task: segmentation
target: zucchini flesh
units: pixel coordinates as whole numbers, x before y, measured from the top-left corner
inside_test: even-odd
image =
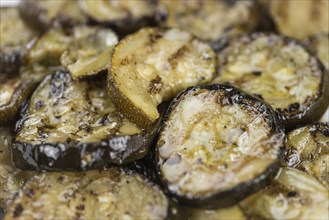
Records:
[[[318,57],[327,69],[328,71],[329,69],[329,33],[321,33],[314,36],[312,36],[304,40],[304,43],[314,50]]]
[[[199,207],[214,208],[229,206],[234,204],[247,195],[262,188],[275,174],[279,167],[279,161],[282,156],[284,144],[284,132],[273,110],[261,101],[230,86],[220,85],[192,87],[186,90],[173,100],[165,114],[163,124],[156,147],[159,173],[170,194],[186,205]]]
[[[254,34],[237,37],[229,41],[218,53],[218,58],[219,64],[218,75],[212,83],[229,83],[245,91],[256,95],[262,98],[281,114],[283,120],[287,128],[291,129],[298,125],[314,122],[320,118],[325,111],[329,103],[329,75],[321,63],[305,48],[300,44],[293,40],[273,34],[254,33]]]
[[[16,8],[1,8],[0,11],[0,70],[0,74],[16,74],[24,60],[23,59],[28,49],[33,42],[34,37],[35,39],[36,33],[27,27],[20,18],[18,12]]]
[[[25,22],[36,29],[44,31],[49,29],[52,27],[64,27],[62,28],[72,27],[73,25],[86,23],[86,19],[81,11],[78,6],[78,0],[68,0],[70,1],[62,0],[29,0],[27,1],[21,1],[18,7],[21,16]]]
[[[132,32],[137,29],[152,23],[155,15],[155,9],[154,5],[151,1],[147,0],[141,1],[130,1],[110,0],[112,1],[102,0],[98,1],[96,5],[93,1],[85,0],[79,0],[79,5],[81,9],[89,18],[97,23],[106,24],[117,30],[121,32]]]
[[[277,220],[286,219],[303,219],[308,220],[312,219],[317,220],[324,219],[328,219],[329,214],[328,207],[329,198],[327,189],[313,177],[299,170],[291,168],[282,168],[279,176],[265,189],[249,197],[241,203],[241,205],[245,213],[249,216],[256,216],[256,219],[279,219]]]
[[[218,220],[222,219],[229,220],[229,219],[234,220],[245,220],[247,219],[245,215],[239,206],[235,205],[237,206],[234,206],[222,209],[208,210],[204,209],[188,208],[188,219],[191,220]]]
[[[139,159],[145,155],[152,140],[155,133],[156,127],[152,130],[145,131],[140,129],[121,115],[116,109],[108,97],[105,87],[105,81],[103,77],[90,81],[73,81],[69,73],[62,71],[57,71],[55,74],[47,76],[35,91],[26,107],[18,124],[15,138],[13,155],[16,166],[22,169],[71,170],[81,170],[101,167],[108,163],[116,163],[120,164]]]
[[[168,200],[159,188],[144,179],[137,174],[130,171],[125,171],[120,168],[112,167],[105,171],[74,172],[48,173],[44,173],[37,176],[27,183],[18,193],[8,211],[5,217],[6,220],[13,219],[112,219],[166,219],[168,208]]]
[[[320,0],[298,1],[287,1],[283,2],[271,0],[268,4],[270,14],[275,23],[277,28],[279,32],[287,36],[293,37],[298,39],[302,39],[309,36],[317,34],[321,32],[329,32],[329,2],[326,0]]]
[[[83,26],[79,27],[75,27],[73,31],[73,42],[69,47],[61,56],[60,60],[62,65],[68,69],[73,79],[94,75],[106,69],[107,69],[114,45],[118,42],[117,36],[110,29],[106,29],[98,27],[92,27]]]
[[[216,62],[215,54],[209,46],[194,37],[188,32],[177,29],[144,28],[120,41],[113,52],[109,74],[109,88],[112,100],[125,116],[138,125],[144,127],[153,123],[159,118],[158,105],[163,102],[171,99],[181,90],[190,86],[209,82],[212,78],[215,72]]]
[[[328,173],[329,169],[329,122],[325,123],[318,123],[313,125],[309,125],[301,128],[296,129],[287,134],[287,139],[286,144],[287,150],[285,154],[285,165],[287,166],[296,168],[305,171],[319,180],[323,184],[329,187],[329,177]]]
[[[159,4],[167,14],[167,18],[164,23],[165,26],[182,28],[194,34],[202,40],[213,41],[217,40],[224,36],[253,31],[256,27],[258,23],[258,13],[256,5],[253,1],[237,1],[231,2],[223,0],[203,1],[190,1],[180,0],[176,1],[166,0],[160,0]]]

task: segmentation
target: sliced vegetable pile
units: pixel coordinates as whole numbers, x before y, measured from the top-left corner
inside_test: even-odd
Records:
[[[107,1],[74,0],[70,1],[31,0],[22,2],[15,8],[0,8],[0,17],[0,219],[261,219],[327,219],[329,203],[329,119],[326,113],[329,103],[329,18],[329,2],[324,0],[303,3],[271,1],[234,0],[192,1],[179,0]]]

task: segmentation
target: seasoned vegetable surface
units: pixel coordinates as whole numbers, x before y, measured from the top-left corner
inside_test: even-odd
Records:
[[[170,100],[181,90],[189,86],[206,83],[210,81],[214,75],[216,64],[215,54],[209,45],[202,42],[189,33],[178,29],[144,28],[120,41],[113,51],[110,70],[108,75],[110,93],[113,102],[122,112],[129,119],[142,127],[153,123],[159,118],[158,105],[164,101]]]
[[[159,188],[142,178],[137,174],[114,167],[106,171],[95,171],[71,173],[67,172],[55,173],[44,173],[37,176],[30,181],[19,191],[5,217],[6,220],[13,219],[115,219],[164,219],[167,215],[168,205],[168,201]]]
[[[309,125],[301,128],[296,129],[290,132],[287,136],[287,143],[286,141],[287,150],[285,156],[285,163],[287,166],[296,168],[305,171],[309,174],[315,177],[323,184],[329,187],[329,122],[325,123],[318,123],[313,125]]]
[[[211,208],[229,206],[234,204],[239,200],[264,186],[276,173],[279,168],[279,161],[282,156],[284,144],[284,133],[273,110],[261,101],[230,86],[220,85],[192,87],[186,90],[173,100],[166,113],[157,144],[158,170],[163,182],[170,194],[187,205]]]
[[[218,52],[219,68],[218,76],[213,82],[229,83],[238,87],[245,91],[256,95],[262,98],[280,113],[288,130],[298,125],[305,124],[318,120],[326,110],[329,103],[329,74],[325,69],[318,59],[300,44],[293,40],[273,34],[254,33],[250,35],[245,35],[233,39]]]
[[[187,213],[188,211],[189,218],[187,219],[192,220],[221,220],[219,219],[228,220],[243,220],[247,219],[243,212],[239,206],[234,206],[226,208],[211,210],[204,209],[188,208]]]
[[[0,70],[0,74],[14,74],[18,73],[19,68],[23,62],[24,57],[29,47],[31,46],[36,35],[33,31],[26,26],[20,18],[18,12],[16,8],[0,8]]]
[[[313,177],[299,170],[290,168],[283,168],[279,176],[274,180],[272,184],[265,189],[249,197],[244,201],[242,203],[243,210],[250,216],[256,216],[256,219],[278,219],[276,220],[289,219],[293,220],[298,219],[313,220],[328,219],[329,213],[328,208],[329,202],[328,190]]]
[[[154,133],[154,129],[146,133],[122,116],[111,102],[106,91],[104,78],[96,79],[89,81],[73,81],[68,73],[62,71],[58,71],[53,75],[47,76],[33,94],[30,101],[24,110],[21,118],[17,126],[14,148],[14,161],[16,166],[22,169],[35,169],[64,170],[96,168],[101,167],[109,162],[120,164],[141,158],[147,153],[148,146],[152,140]]]
[[[73,79],[80,78],[87,76],[95,75],[101,71],[107,69],[114,45],[118,42],[117,35],[109,29],[98,27],[79,26],[74,28],[73,33],[73,42],[66,51],[62,54],[60,59],[62,65],[68,69]]]
[[[159,3],[163,8],[164,12],[168,15],[164,25],[171,27],[176,27],[184,29],[191,32],[201,39],[211,41],[217,40],[222,37],[228,35],[253,31],[257,25],[259,17],[258,18],[259,12],[254,1],[246,0],[242,1],[230,0],[192,1],[180,0],[160,0]]]

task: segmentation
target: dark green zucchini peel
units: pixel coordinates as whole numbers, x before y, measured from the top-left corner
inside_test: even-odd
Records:
[[[49,29],[53,27],[59,27],[68,28],[73,26],[77,24],[81,24],[86,23],[86,18],[81,11],[78,6],[78,0],[22,0],[18,6],[18,8],[21,18],[30,26],[38,30],[44,31]]]
[[[74,28],[72,36],[73,40],[69,47],[61,56],[60,60],[62,65],[68,69],[73,79],[94,75],[102,71],[107,69],[110,64],[110,60],[113,48],[118,41],[118,39],[115,33],[109,29],[98,27],[78,26]]]
[[[287,166],[296,168],[302,170],[315,177],[323,184],[329,187],[329,126],[329,122],[324,123],[318,123],[300,128],[294,130],[288,133],[287,138],[286,144],[287,150],[285,154],[285,165]]]
[[[319,33],[319,34],[306,38],[303,42],[308,46],[315,52],[318,57],[322,62],[327,69],[328,71],[329,69],[329,33]]]
[[[29,102],[25,107],[22,112],[21,118],[18,123],[15,137],[13,155],[16,166],[21,169],[54,170],[82,170],[99,168],[109,163],[121,164],[133,161],[142,158],[147,152],[150,144],[155,134],[157,127],[155,126],[146,131],[140,129],[130,122],[120,114],[110,100],[106,91],[106,81],[103,77],[89,81],[73,81],[69,73],[62,71],[57,71],[55,74],[47,76],[35,91],[32,96]]]
[[[156,147],[156,154],[158,166],[158,172],[168,193],[183,204],[194,207],[212,208],[227,207],[235,204],[245,197],[262,188],[272,180],[280,166],[280,161],[283,156],[285,134],[281,124],[272,108],[257,98],[249,95],[231,86],[225,85],[193,86],[179,94],[172,102],[165,114]]]
[[[96,5],[94,1],[84,0],[79,0],[79,5],[82,11],[88,16],[90,20],[96,23],[106,25],[112,28],[122,34],[131,33],[135,31],[144,26],[151,25],[155,23],[156,10],[156,6],[154,1],[150,0],[136,1],[98,1]]]
[[[321,62],[311,52],[298,42],[292,39],[274,34],[254,33],[233,38],[224,45],[218,53],[218,76],[212,83],[226,83],[231,84],[249,93],[256,95],[263,99],[269,104],[278,112],[279,112],[287,130],[290,130],[299,125],[303,125],[317,121],[323,114],[327,108],[329,103],[329,74]]]
[[[156,219],[163,220],[168,216],[169,201],[161,190],[153,184],[132,171],[116,167],[112,167],[107,170],[101,171],[75,172],[46,172],[35,177],[24,185],[15,198],[5,217],[6,220],[15,219],[115,219]]]
[[[24,58],[28,50],[33,43],[36,36],[35,32],[27,27],[20,18],[18,12],[16,8],[0,8],[0,74],[18,74],[20,66],[24,63]]]

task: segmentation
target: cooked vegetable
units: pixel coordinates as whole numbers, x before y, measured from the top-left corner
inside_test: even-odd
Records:
[[[163,183],[171,195],[184,204],[195,207],[214,208],[230,206],[266,185],[276,173],[279,168],[279,160],[283,157],[284,139],[284,132],[273,110],[266,104],[254,97],[246,94],[231,86],[224,85],[195,86],[186,90],[174,99],[165,114],[163,123],[156,146],[158,163],[158,170]]]
[[[292,129],[297,125],[301,125],[317,121],[325,111],[329,102],[329,74],[315,56],[294,40],[273,34],[254,33],[254,34],[237,37],[228,42],[217,55],[219,63],[218,76],[212,83],[229,83],[238,87],[247,92],[257,95],[266,101],[276,110],[280,113],[287,129]]]
[[[287,150],[285,154],[285,163],[287,166],[296,168],[305,171],[309,174],[315,177],[323,184],[329,187],[329,122],[325,123],[317,123],[313,125],[309,125],[292,131],[287,135],[287,143],[286,141]]]
[[[86,18],[80,10],[78,6],[78,1],[76,0],[25,0],[19,2],[20,3],[18,7],[20,15],[25,22],[31,26],[39,30],[47,30],[53,27],[70,27],[76,24],[86,23]]]
[[[98,27],[92,27],[82,26],[80,27],[75,27],[73,31],[73,42],[66,51],[62,54],[61,59],[61,64],[69,70],[73,79],[94,75],[98,73],[103,70],[107,69],[114,45],[118,42],[117,35],[109,29],[102,28]]]
[[[158,119],[160,114],[157,108],[160,103],[171,100],[179,91],[189,86],[206,83],[210,81],[214,74],[216,66],[216,61],[215,54],[209,46],[194,37],[190,33],[177,29],[145,28],[137,32],[124,38],[114,49],[112,56],[111,65],[108,76],[110,94],[113,102],[118,108],[127,118],[141,127],[144,127],[153,123]]]
[[[303,219],[308,220],[312,219],[317,220],[324,219],[328,219],[329,214],[328,209],[328,204],[329,198],[327,189],[322,185],[313,177],[305,173],[295,169],[289,168],[283,168],[279,176],[275,179],[273,183],[265,189],[251,196],[241,203],[244,211],[250,216],[257,216],[257,219]]]
[[[147,152],[156,130],[156,126],[147,132],[140,129],[130,122],[120,114],[110,100],[106,92],[106,86],[104,78],[81,82],[72,80],[69,73],[61,71],[57,71],[54,75],[47,76],[35,91],[32,96],[30,101],[24,110],[21,118],[17,125],[13,154],[15,165],[21,169],[56,170],[82,170],[102,167],[108,163],[114,163],[121,164],[142,158]]]
[[[166,219],[168,208],[168,200],[159,188],[132,172],[114,167],[106,171],[73,172],[49,173],[44,173],[29,181],[18,194],[5,217],[6,220],[13,219]]]
[[[112,1],[102,0],[98,1],[96,5],[95,2],[87,0],[79,0],[79,5],[82,11],[94,22],[107,25],[114,29],[120,31],[118,32],[131,33],[140,28],[154,23],[156,12],[155,5],[152,0],[135,1],[131,1],[111,0]]]
[[[187,209],[189,217],[188,219],[191,220],[221,220],[219,219],[228,220],[243,220],[247,219],[246,217],[239,206],[232,206],[232,207],[221,209],[211,210],[201,209],[189,208]]]
[[[23,183],[25,181],[32,177],[35,174],[32,172],[22,172],[16,169],[13,165],[11,158],[12,136],[13,125],[8,125],[0,128],[0,211],[2,208],[3,212],[11,202],[14,195],[19,188]]]
[[[229,0],[195,1],[177,0],[178,1],[166,0],[160,0],[159,3],[167,15],[167,19],[164,23],[165,26],[182,28],[191,32],[202,40],[213,41],[228,35],[253,31],[257,26],[259,18],[258,16],[259,12],[254,1],[247,0],[243,1]]]
[[[0,74],[13,74],[17,73],[23,61],[25,55],[30,46],[31,46],[36,35],[33,31],[26,26],[24,24],[20,18],[18,12],[15,8],[0,8],[0,70]]]
[[[328,70],[329,70],[329,33],[323,33],[312,36],[304,40],[304,44],[305,43],[314,50],[319,58]]]
[[[288,36],[300,39],[316,34],[320,32],[329,32],[329,15],[328,11],[329,7],[329,1],[325,0],[319,0],[297,1],[280,1],[272,0],[267,2],[269,9],[271,15],[276,25],[278,30],[283,34]]]
[[[50,72],[50,69],[40,65],[35,64],[35,65],[24,67],[21,68],[19,75],[12,78],[8,78],[4,75],[0,75],[0,124],[7,123],[5,122],[11,121],[16,118],[19,109],[22,104],[27,100],[34,89],[44,76]]]
[[[60,58],[63,52],[67,50],[72,42],[72,36],[68,33],[61,29],[51,29],[40,37],[35,44],[31,49],[27,55],[27,59],[29,64],[38,63],[42,63],[48,65],[60,65]]]

